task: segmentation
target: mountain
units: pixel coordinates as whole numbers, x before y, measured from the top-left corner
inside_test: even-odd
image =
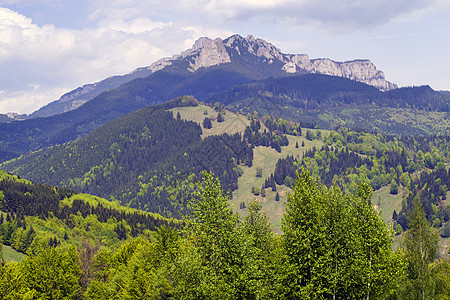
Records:
[[[0,123],[6,123],[14,121],[14,119],[9,117],[7,114],[0,114]]]
[[[311,59],[305,54],[285,54],[272,44],[250,35],[245,38],[237,34],[222,41],[219,37],[214,40],[204,37],[197,40],[192,48],[170,58],[164,58],[146,67],[139,68],[123,76],[114,76],[93,84],[87,84],[63,95],[60,99],[49,104],[32,113],[29,118],[45,117],[66,112],[77,108],[104,92],[118,87],[137,78],[144,78],[162,69],[183,72],[194,72],[202,68],[207,68],[214,66],[230,64],[232,69],[236,70],[250,79],[259,79],[286,76],[290,74],[298,74],[311,73],[338,76],[366,83],[384,91],[396,88],[396,85],[385,80],[384,72],[380,71],[368,60],[356,60],[345,62],[338,62],[328,59]]]

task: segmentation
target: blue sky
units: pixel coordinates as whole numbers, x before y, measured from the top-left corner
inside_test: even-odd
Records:
[[[286,53],[306,53],[312,58],[326,57],[339,61],[367,58],[386,74],[386,79],[401,86],[429,84],[435,90],[450,90],[450,61],[448,57],[450,46],[450,0],[228,0],[164,0],[90,0],[0,0],[0,113],[10,112],[29,113],[50,102],[56,100],[64,93],[84,84],[101,80],[112,75],[128,73],[138,67],[147,66],[160,58],[177,54],[191,47],[196,39],[203,36],[225,38],[236,33],[245,36],[249,34],[269,41]]]

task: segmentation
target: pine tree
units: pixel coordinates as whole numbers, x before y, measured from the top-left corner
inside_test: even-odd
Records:
[[[390,187],[390,194],[396,195],[397,193],[398,195],[398,185],[395,179],[392,179]]]
[[[223,122],[225,120],[222,113],[220,112],[219,111],[217,118],[217,122]]]
[[[210,118],[206,117],[205,118],[203,122],[203,126],[205,129],[209,129],[212,128],[212,123]]]

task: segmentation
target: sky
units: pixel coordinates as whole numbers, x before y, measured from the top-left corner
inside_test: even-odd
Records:
[[[199,37],[226,38],[234,34],[249,35],[266,40],[281,49],[283,53],[308,54],[310,58],[328,58],[338,61],[346,61],[356,59],[370,59],[378,69],[384,72],[387,80],[402,86],[430,85],[434,90],[450,90],[450,0],[210,0],[23,0],[0,0],[0,112],[30,113],[46,104],[58,99],[65,93],[85,84],[99,81],[113,75],[126,74],[139,67],[147,66],[159,59],[177,54],[191,47]]]

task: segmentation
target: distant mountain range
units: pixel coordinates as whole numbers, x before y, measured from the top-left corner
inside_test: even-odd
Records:
[[[49,104],[30,114],[27,118],[45,117],[66,112],[77,108],[99,95],[105,91],[116,88],[123,84],[138,78],[144,78],[160,70],[175,72],[192,73],[202,68],[208,68],[212,66],[225,65],[227,69],[232,69],[243,75],[248,80],[264,79],[270,77],[280,77],[292,74],[304,74],[308,73],[332,75],[347,78],[372,85],[383,91],[394,89],[396,85],[385,80],[383,72],[379,70],[368,60],[356,60],[345,62],[338,62],[328,59],[311,59],[305,54],[284,54],[275,46],[261,39],[256,39],[252,36],[243,37],[239,35],[234,35],[222,41],[219,37],[214,40],[204,37],[196,41],[192,48],[170,58],[164,58],[147,67],[139,68],[128,74],[121,76],[113,76],[99,82],[85,85],[63,95],[60,99]]]

